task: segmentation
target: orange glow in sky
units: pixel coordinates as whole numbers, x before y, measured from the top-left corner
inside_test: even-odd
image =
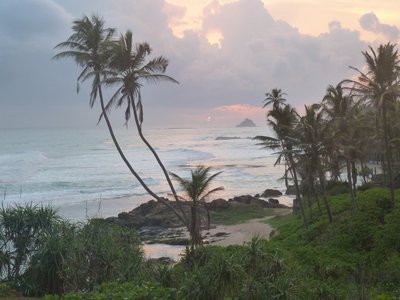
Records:
[[[206,37],[210,45],[215,45],[221,48],[222,46],[223,35],[221,31],[217,30],[209,30],[211,31],[207,32]]]
[[[324,1],[316,0],[262,0],[265,7],[275,20],[282,20],[287,22],[292,26],[297,28],[301,33],[315,36],[328,31],[328,24],[332,21],[339,21],[344,28],[360,31],[361,38],[370,41],[380,37],[370,32],[363,31],[359,24],[359,19],[363,14],[374,12],[382,23],[394,25],[400,28],[400,19],[397,14],[400,10],[400,0],[394,0],[329,0]],[[203,10],[209,4],[216,1],[223,5],[237,0],[175,0],[165,0],[170,4],[185,8],[185,12],[182,18],[178,20],[176,19],[170,22],[171,28],[176,36],[182,37],[185,30],[193,30],[197,32],[201,32],[202,26]],[[220,38],[213,33],[204,33],[211,44],[220,44]]]

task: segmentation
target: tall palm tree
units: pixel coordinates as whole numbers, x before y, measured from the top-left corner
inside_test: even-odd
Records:
[[[274,107],[285,104],[286,100],[284,97],[287,94],[281,91],[283,90],[275,88],[270,91],[272,92],[268,92],[265,94],[266,98],[263,102],[264,102],[263,108],[272,104],[273,106]]]
[[[341,84],[339,84],[335,87],[330,84],[322,101],[323,108],[322,111],[327,114],[327,129],[330,141],[332,141],[329,153],[329,156],[344,160],[346,164],[348,185],[351,195],[353,207],[355,207],[355,199],[357,174],[355,164],[358,157],[357,140],[361,138],[361,136],[355,136],[358,131],[356,127],[360,127],[356,119],[356,106],[351,95],[345,95]],[[340,169],[340,161],[337,162]]]
[[[283,160],[287,161],[289,165],[289,169],[293,176],[296,192],[296,197],[300,204],[301,212],[305,227],[309,226],[304,212],[298,178],[297,165],[295,161],[296,149],[295,150],[296,140],[294,137],[294,129],[298,121],[297,118],[297,114],[294,108],[289,105],[275,105],[267,114],[267,120],[268,124],[273,130],[275,137],[263,136],[256,136],[255,139],[259,140],[258,146],[259,145],[266,149],[277,150],[279,149],[279,155],[276,163],[280,163]]]
[[[187,224],[186,219],[177,212],[172,205],[154,193],[147,185],[134,169],[123,152],[117,140],[107,113],[102,91],[102,80],[108,76],[107,66],[110,62],[113,47],[112,38],[115,30],[110,28],[105,28],[103,19],[97,16],[88,17],[86,15],[82,18],[74,21],[72,28],[73,33],[66,41],[59,44],[54,48],[59,49],[67,49],[54,56],[55,59],[66,58],[72,58],[83,69],[77,79],[78,84],[93,78],[89,104],[92,108],[98,96],[100,100],[101,108],[101,117],[104,117],[110,134],[114,144],[118,152],[130,171],[147,192],[158,201],[169,207],[178,217],[185,224]]]
[[[112,49],[111,53],[110,61],[108,65],[109,69],[108,77],[103,81],[108,85],[118,85],[117,90],[106,106],[106,111],[112,107],[126,105],[125,114],[125,119],[126,123],[129,121],[133,112],[134,121],[140,138],[152,153],[163,172],[171,191],[175,198],[183,218],[188,222],[187,218],[168,173],[164,165],[155,150],[145,137],[143,133],[143,105],[141,95],[141,89],[144,81],[151,83],[156,83],[163,81],[178,83],[175,79],[164,74],[169,62],[165,57],[160,56],[147,61],[147,56],[151,54],[152,50],[147,43],[134,44],[132,33],[129,29],[125,35],[121,35],[121,37],[111,45]]]
[[[332,216],[327,197],[326,186],[325,167],[326,169],[326,149],[324,143],[326,137],[325,132],[326,127],[323,123],[323,117],[322,112],[318,112],[319,105],[311,105],[309,106],[305,106],[305,115],[301,117],[296,130],[300,148],[302,149],[301,159],[307,163],[316,171],[320,184],[324,203],[328,216],[329,222],[332,222]]]
[[[395,201],[392,150],[390,145],[391,133],[391,125],[389,121],[390,112],[394,109],[396,100],[399,96],[400,74],[400,59],[396,45],[389,42],[389,43],[379,46],[376,52],[371,46],[368,51],[362,52],[366,62],[367,71],[365,72],[353,67],[350,67],[358,73],[358,78],[355,80],[346,80],[343,82],[352,84],[351,91],[369,104],[376,109],[377,117],[377,127],[381,126],[383,130],[383,136],[387,169],[392,203],[392,207],[395,207]],[[383,122],[380,124],[379,119]]]
[[[219,191],[225,190],[222,186],[210,189],[210,187],[213,181],[221,172],[210,175],[210,167],[198,166],[197,168],[191,171],[191,179],[184,179],[177,175],[170,172],[171,176],[178,182],[186,195],[186,197],[180,197],[183,199],[190,202],[190,226],[191,246],[192,250],[202,244],[201,231],[201,220],[200,216],[201,210],[206,209],[205,202],[209,196]]]

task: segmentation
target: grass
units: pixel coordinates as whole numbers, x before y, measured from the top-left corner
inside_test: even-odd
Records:
[[[287,214],[291,211],[290,209],[278,208],[262,208],[255,206],[251,205],[235,204],[224,210],[220,211],[215,211],[211,212],[211,223],[219,225],[233,225],[243,223],[249,220],[258,218],[262,218],[270,216],[281,216]]]

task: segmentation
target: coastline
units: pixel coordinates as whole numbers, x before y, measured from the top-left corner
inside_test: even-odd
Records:
[[[246,222],[233,225],[216,225],[208,230],[203,230],[203,234],[205,237],[205,245],[219,246],[242,245],[251,241],[253,237],[259,237],[268,240],[272,231],[274,230],[272,226],[264,222],[276,216],[271,216],[263,218],[251,219]],[[143,243],[143,249],[147,258],[155,258],[168,257],[176,261],[179,260],[180,256],[184,251],[186,246],[178,245],[171,245],[160,243],[151,244]],[[187,231],[184,237],[188,237]]]

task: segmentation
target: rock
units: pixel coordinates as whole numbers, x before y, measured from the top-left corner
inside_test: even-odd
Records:
[[[269,203],[274,204],[279,204],[279,200],[278,199],[270,198],[268,200]]]
[[[273,189],[266,189],[261,195],[261,197],[265,198],[281,196],[282,194],[279,190]]]
[[[228,233],[224,232],[218,232],[214,234],[213,237],[224,237],[230,235]]]
[[[172,258],[168,257],[161,257],[157,258],[152,258],[147,261],[152,262],[154,262],[159,263],[165,265],[171,265],[175,263],[175,262]]]
[[[289,185],[287,188],[286,192],[284,193],[287,195],[296,195],[296,189],[295,185]]]
[[[260,194],[257,194],[253,197],[258,198],[260,197]]]
[[[220,198],[218,199],[216,199],[208,203],[206,203],[206,207],[210,210],[215,210],[217,211],[227,209],[230,205],[230,204],[227,200]]]
[[[154,210],[159,203],[158,202],[154,200],[151,200],[147,202],[142,204],[137,208],[132,211],[134,211],[138,212],[142,215],[144,216],[148,214],[149,213]]]
[[[114,223],[122,225],[126,225],[134,227],[138,227],[144,224],[145,218],[139,214],[135,213],[130,213],[132,212],[126,213],[128,212],[123,212],[119,214],[118,213],[118,217],[115,221],[115,218],[113,223]]]
[[[251,120],[247,118],[246,119],[236,126],[237,127],[254,127],[256,126],[254,122]]]
[[[244,204],[252,205],[256,205],[265,206],[264,204],[268,204],[266,201],[259,199],[250,195],[241,195],[243,196],[238,196],[231,199],[228,201],[233,201]]]

